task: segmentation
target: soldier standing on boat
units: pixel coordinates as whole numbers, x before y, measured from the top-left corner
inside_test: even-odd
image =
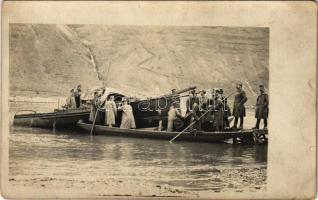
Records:
[[[186,114],[190,112],[192,109],[193,101],[194,99],[193,92],[192,90],[189,94],[189,95],[186,101]]]
[[[223,106],[224,116],[223,114],[224,120],[224,128],[229,128],[230,125],[228,117],[229,118],[231,115],[231,111],[229,106],[227,102],[227,97],[224,96],[223,89],[220,89],[219,91],[221,99]]]
[[[184,119],[183,118],[180,112],[177,107],[177,103],[173,102],[175,103],[172,103],[169,109],[168,114],[168,120],[167,131],[170,132],[174,131],[174,121],[178,118]]]
[[[213,107],[214,105],[213,115],[214,113],[214,126],[216,131],[222,131],[224,126],[224,115],[223,104],[221,98],[220,91],[218,88],[215,92],[214,102]]]
[[[135,120],[134,118],[132,106],[128,104],[128,100],[125,98],[124,97],[122,101],[123,103],[122,107],[121,105],[122,113],[122,119],[121,123],[120,128],[133,129],[137,128],[136,127]]]
[[[201,116],[201,112],[199,106],[199,100],[200,99],[196,98],[195,97],[194,102],[192,106],[192,109],[191,114],[192,114],[190,122],[190,124],[194,122],[197,122],[191,127],[190,128],[191,132],[193,130],[201,130],[201,124],[202,122],[200,118]]]
[[[76,105],[74,93],[74,89],[71,89],[70,91],[70,95],[66,100],[66,107],[69,109],[75,109],[76,107]]]
[[[240,120],[240,124],[239,129],[243,129],[244,119],[245,115],[246,117],[245,105],[244,107],[245,102],[249,99],[247,99],[245,91],[243,91],[242,86],[243,86],[241,82],[238,82],[236,85],[237,93],[235,96],[234,101],[233,114],[235,118],[234,120],[234,124],[232,128],[233,130],[237,129],[237,125],[239,118]]]
[[[95,91],[94,94],[94,99],[92,101],[91,106],[91,110],[90,114],[89,119],[90,122],[94,122],[94,118],[95,119],[95,123],[96,123],[100,122],[99,111],[100,107],[100,103],[99,96],[97,91]],[[98,116],[95,116],[96,115]]]
[[[260,93],[260,94],[257,98],[256,107],[255,118],[257,119],[256,126],[252,129],[259,129],[259,127],[261,119],[265,120],[264,121],[264,129],[267,129],[267,121],[269,109],[268,108],[269,103],[268,94],[265,93],[265,90],[264,85],[259,85]]]
[[[106,101],[105,106],[105,124],[109,126],[110,127],[111,127],[116,124],[116,120],[117,112],[116,104],[114,100],[114,96],[110,96],[109,100]]]
[[[206,110],[207,106],[207,99],[206,92],[205,90],[201,90],[200,92],[200,96],[198,97],[199,101],[199,105],[200,111],[202,111]]]
[[[76,106],[76,108],[80,108],[81,106],[81,96],[82,90],[81,89],[81,85],[78,85],[74,94],[75,98]]]

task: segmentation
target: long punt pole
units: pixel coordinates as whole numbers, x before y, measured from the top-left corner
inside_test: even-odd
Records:
[[[198,120],[193,122],[181,132],[178,134],[173,138],[169,141],[171,143],[182,134],[188,129],[191,127],[200,120],[203,116],[207,114],[210,110],[206,111],[202,116],[200,116]]]

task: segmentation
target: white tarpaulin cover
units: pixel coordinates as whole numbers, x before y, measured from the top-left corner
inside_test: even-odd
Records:
[[[81,99],[84,100],[92,100],[94,97],[94,92],[96,91],[100,94],[101,94],[104,88],[105,88],[105,93],[102,95],[101,100],[106,100],[107,97],[112,94],[119,94],[125,96],[124,94],[123,94],[119,91],[113,88],[105,87],[100,87],[100,86],[98,87],[94,87],[90,89],[87,91],[82,92]]]

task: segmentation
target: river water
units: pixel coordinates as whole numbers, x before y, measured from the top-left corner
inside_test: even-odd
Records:
[[[90,137],[88,133],[80,130],[73,131],[59,130],[54,131],[43,129],[23,127],[11,127],[9,140],[9,182],[12,187],[20,188],[53,191],[65,190],[79,191],[90,196],[116,196],[120,195],[131,196],[193,196],[200,197],[221,192],[257,192],[266,190],[267,150],[267,145],[235,145],[227,143],[215,144],[204,143],[176,142],[171,145],[168,141],[106,136],[96,136]]]

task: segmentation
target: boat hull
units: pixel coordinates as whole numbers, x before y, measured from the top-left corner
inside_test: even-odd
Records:
[[[96,135],[100,135],[119,136],[126,137],[143,138],[158,139],[165,140],[169,141],[179,133],[177,132],[157,131],[153,130],[137,129],[122,129],[115,127],[111,127],[96,125],[95,124],[93,132]],[[222,142],[229,139],[239,137],[237,138],[248,137],[253,137],[254,130],[244,130],[240,131],[216,132],[204,132],[200,131],[193,133],[186,132],[180,135],[175,141],[203,142],[213,143],[218,142]],[[78,122],[78,126],[83,129],[90,131],[92,127],[92,124],[82,123],[84,122]],[[266,132],[265,134],[267,134],[267,130]]]
[[[86,109],[84,110],[78,110],[61,112],[61,111],[49,113],[40,113],[30,114],[16,115],[14,116],[13,125],[18,126],[38,127],[41,128],[74,128],[78,127],[76,125],[79,120],[88,121],[90,112],[90,111]]]

